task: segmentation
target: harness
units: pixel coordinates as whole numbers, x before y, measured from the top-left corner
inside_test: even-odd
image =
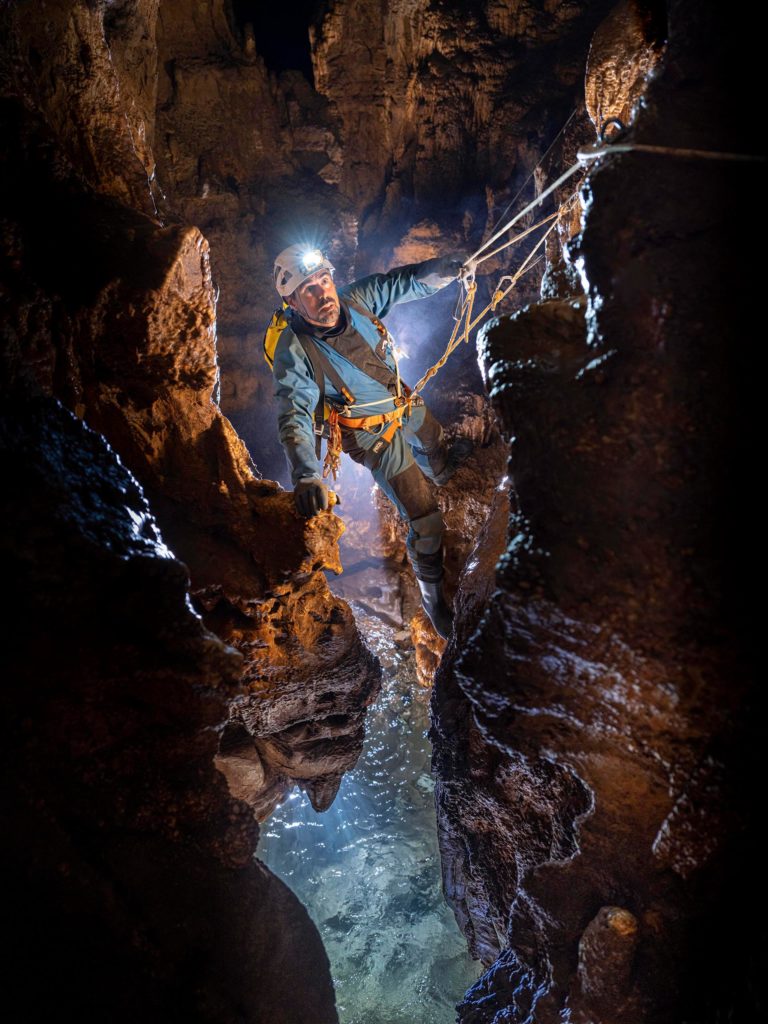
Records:
[[[349,303],[350,307],[371,321],[376,328],[381,340],[374,352],[381,362],[379,367],[373,366],[374,373],[368,374],[388,388],[395,384],[395,394],[383,402],[393,401],[395,408],[385,413],[359,417],[350,416],[355,404],[355,397],[313,337],[292,327],[310,362],[319,391],[319,399],[314,412],[314,431],[316,438],[316,457],[320,460],[324,423],[328,423],[327,447],[322,473],[324,479],[330,474],[335,481],[339,469],[342,450],[342,427],[374,433],[374,428],[389,424],[380,434],[371,449],[378,455],[392,441],[405,415],[417,399],[410,388],[401,380],[391,337],[385,325],[371,312],[355,304]],[[265,358],[272,366],[274,350],[280,334],[288,322],[283,311],[278,311],[273,317],[264,340]],[[339,394],[343,396],[345,404],[341,405],[325,396],[325,379],[326,375]],[[394,351],[395,371],[390,370],[378,349]]]

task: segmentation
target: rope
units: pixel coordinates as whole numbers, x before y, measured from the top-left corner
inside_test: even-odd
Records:
[[[473,278],[465,282],[466,294],[459,317],[454,326],[449,342],[443,355],[438,362],[428,369],[424,376],[419,380],[413,389],[413,394],[417,394],[445,363],[450,355],[463,340],[467,340],[472,327],[471,322],[471,317],[477,285]],[[461,337],[457,339],[458,331],[463,319],[465,323],[465,329]],[[478,319],[482,318],[485,312]]]
[[[506,242],[489,253],[487,253],[474,261],[476,266],[491,258],[510,246],[526,237],[532,232],[555,218],[559,218],[578,197],[578,193],[573,193],[560,207],[560,208],[527,229],[521,233],[514,236]]]
[[[549,235],[557,225],[556,219],[539,240],[515,274],[510,277],[501,279],[511,281],[503,293],[497,288],[492,299],[473,320],[472,313],[477,283],[473,280],[468,281],[466,286],[467,292],[459,318],[456,323],[445,351],[437,363],[430,367],[413,389],[414,394],[419,393],[429,380],[442,368],[453,351],[463,342],[468,342],[471,332],[489,311],[494,310],[500,301],[505,298],[523,275],[540,261],[541,256],[532,264],[533,256],[545,243]],[[459,336],[459,329],[464,320],[464,329]]]
[[[581,163],[577,162],[573,165],[542,193],[531,202],[527,206],[502,228],[485,241],[466,262],[472,264],[486,249],[500,238],[525,216],[539,205],[558,188],[578,171],[581,170]]]
[[[495,231],[498,225],[507,213],[514,205],[533,177],[536,172],[546,159],[556,143],[565,130],[572,119],[581,108],[581,104],[574,108],[569,116],[550,144],[547,149],[516,194],[499,216],[490,230]]]
[[[606,145],[582,147],[577,153],[577,158],[580,163],[588,163],[610,153],[629,152],[644,152],[668,155],[686,158],[765,162],[766,158],[762,156],[749,154],[740,154],[685,148],[669,147],[635,143],[611,143]]]
[[[448,343],[442,357],[429,368],[412,390],[411,395],[419,393],[444,365],[451,354],[463,342],[468,342],[471,333],[488,312],[495,311],[498,305],[515,287],[520,278],[543,259],[543,254],[533,259],[556,226],[561,215],[578,196],[575,191],[559,209],[489,252],[485,251],[568,180],[587,163],[612,153],[638,151],[682,157],[764,162],[765,158],[760,156],[626,143],[611,143],[579,149],[577,156],[577,162],[562,174],[558,179],[499,230],[495,231],[466,261],[465,267],[474,265],[473,269],[462,278],[465,294]],[[552,220],[553,221],[515,273],[501,278],[491,300],[476,317],[472,317],[477,285],[474,279],[474,267],[498,254]],[[576,112],[575,108],[562,128],[515,197],[503,212],[502,217],[515,202]],[[392,397],[365,404],[365,408],[386,404],[392,401]],[[398,396],[400,392],[399,368],[396,355],[392,346],[396,369]],[[508,285],[502,290],[502,283],[509,281]]]
[[[514,236],[506,242],[489,253],[488,252],[474,262],[478,265],[491,258],[513,244],[523,239],[532,232],[559,215],[559,211],[556,211],[530,227],[521,233]]]
[[[481,318],[509,293],[522,275],[538,263],[539,259],[529,266],[528,261],[549,234],[549,228],[515,276],[508,279],[512,282],[499,298],[499,287],[506,278],[502,278],[494,294],[494,299],[473,322],[471,318],[476,289],[474,273],[464,281],[465,297],[459,313],[454,317],[455,323],[449,342],[441,359],[429,369],[412,390],[412,394],[417,394],[445,363],[450,355],[462,341],[468,341],[469,335]],[[485,255],[479,256],[485,249],[504,234],[519,220],[543,201],[553,191],[580,168],[577,163],[544,193],[539,196],[501,230],[492,235],[467,262],[475,261],[475,266],[496,255],[527,236],[541,226],[558,217],[561,211],[556,211]],[[492,231],[517,200],[547,157],[579,109],[575,107],[521,187],[494,224]],[[390,404],[392,397],[351,406],[350,411]],[[391,348],[395,364],[397,379],[397,395],[400,396],[400,382],[399,365],[394,343]],[[466,325],[461,337],[456,339],[462,320]],[[566,206],[576,198],[575,192],[567,202]]]

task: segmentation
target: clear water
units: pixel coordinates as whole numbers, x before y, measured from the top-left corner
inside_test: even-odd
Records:
[[[398,649],[393,627],[353,603],[358,625],[383,665],[382,693],[367,715],[367,740],[356,769],[345,776],[334,804],[326,813],[316,814],[303,793],[294,793],[263,825],[258,855],[301,899],[320,930],[331,964],[341,1024],[454,1024],[456,1003],[481,974],[480,965],[469,958],[465,942],[442,895],[430,761],[430,745],[427,739],[429,693],[417,684],[412,652]]]

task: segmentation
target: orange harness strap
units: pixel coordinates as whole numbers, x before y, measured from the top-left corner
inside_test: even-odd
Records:
[[[329,427],[328,439],[322,473],[324,479],[331,474],[335,482],[340,466],[342,447],[341,427],[370,431],[374,427],[389,423],[388,427],[378,437],[371,449],[377,454],[390,443],[401,424],[402,416],[410,410],[413,401],[418,400],[418,396],[412,394],[412,389],[400,381],[403,394],[393,397],[396,408],[387,413],[355,418],[342,416],[337,409],[331,407],[327,420]],[[389,338],[388,331],[381,321],[370,312],[363,314],[371,319],[384,342]],[[355,399],[343,392],[345,398],[353,404]]]
[[[335,482],[340,465],[342,449],[341,426],[356,429],[369,430],[373,427],[388,423],[389,427],[380,434],[372,448],[374,452],[378,453],[391,442],[396,432],[402,425],[402,416],[411,409],[412,400],[409,388],[407,396],[399,399],[401,404],[391,412],[364,417],[354,418],[341,416],[337,409],[331,408],[328,418],[329,434],[323,469],[323,479],[331,473]]]

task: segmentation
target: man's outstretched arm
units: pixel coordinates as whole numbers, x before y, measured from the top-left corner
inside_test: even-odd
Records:
[[[393,269],[384,274],[373,274],[359,280],[342,290],[343,297],[366,307],[376,316],[383,317],[396,304],[426,297],[433,294],[457,278],[464,261],[462,254],[430,259],[422,262]]]

